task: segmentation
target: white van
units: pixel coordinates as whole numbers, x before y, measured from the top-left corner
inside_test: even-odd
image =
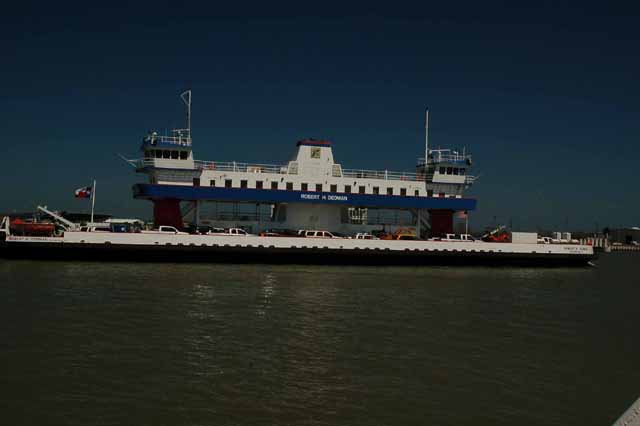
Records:
[[[312,230],[299,230],[298,233],[299,236],[307,238],[340,238],[335,236],[330,232],[326,231]]]

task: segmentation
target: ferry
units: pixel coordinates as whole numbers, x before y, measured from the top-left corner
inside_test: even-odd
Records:
[[[186,127],[163,135],[151,131],[142,139],[140,159],[124,159],[138,173],[147,177],[146,181],[133,185],[133,198],[152,203],[154,231],[143,231],[140,226],[99,227],[75,224],[42,207],[38,208],[50,216],[60,231],[43,236],[44,226],[39,226],[37,235],[17,231],[10,217],[4,217],[0,225],[0,255],[7,258],[74,259],[177,262],[208,262],[403,265],[453,264],[458,265],[529,265],[562,266],[588,265],[595,256],[591,245],[539,243],[536,233],[513,233],[503,238],[492,237],[477,241],[467,233],[469,213],[476,209],[477,201],[464,195],[477,179],[472,173],[472,158],[466,149],[431,149],[429,145],[429,114],[426,110],[424,156],[418,159],[413,172],[345,168],[335,160],[332,141],[308,138],[299,140],[289,161],[279,164],[264,164],[230,161],[203,161],[195,159],[191,135],[191,90],[181,94],[187,110]],[[465,231],[456,233],[454,228],[461,217],[465,220]]]

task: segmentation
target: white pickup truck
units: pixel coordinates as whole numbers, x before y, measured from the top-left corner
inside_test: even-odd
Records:
[[[251,234],[249,234],[244,230],[240,228],[233,228],[225,229],[215,228],[208,232],[207,231],[207,235],[230,236],[248,236]]]
[[[153,232],[181,235],[188,235],[188,233],[180,231],[174,227],[172,226],[160,226],[157,231],[150,231]]]

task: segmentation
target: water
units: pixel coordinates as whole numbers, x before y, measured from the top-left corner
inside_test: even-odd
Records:
[[[640,289],[636,254],[604,255],[597,269],[367,268],[280,266],[115,264],[0,261],[0,410],[3,424],[140,425],[508,425],[610,425],[640,394],[640,335]]]

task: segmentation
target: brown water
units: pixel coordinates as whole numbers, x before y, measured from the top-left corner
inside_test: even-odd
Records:
[[[0,261],[0,415],[2,424],[143,425],[549,425],[610,425],[640,394],[640,285],[637,253],[602,256],[596,269],[401,268],[354,268],[278,266],[113,264]]]

